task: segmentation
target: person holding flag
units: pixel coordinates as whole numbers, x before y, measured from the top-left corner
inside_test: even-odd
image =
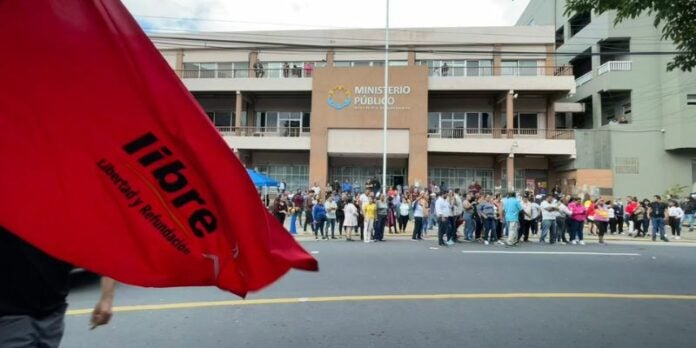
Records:
[[[3,63],[9,66],[34,66],[30,71],[7,70],[0,85],[0,159],[8,165],[0,172],[0,225],[7,236],[18,239],[57,260],[51,272],[35,264],[27,271],[25,284],[4,281],[22,272],[22,265],[13,259],[4,259],[0,273],[4,289],[0,297],[4,303],[14,303],[11,295],[45,280],[55,289],[50,306],[40,309],[41,315],[53,315],[62,323],[63,281],[70,264],[124,283],[148,287],[215,286],[241,296],[268,286],[293,268],[317,272],[319,263],[305,251],[259,201],[255,188],[243,166],[189,92],[121,2],[114,0],[61,1],[56,0],[0,1],[0,37],[7,47],[17,47],[3,55]],[[39,114],[26,107],[40,99],[51,111]],[[108,322],[108,311],[99,310],[94,323]],[[3,320],[5,326],[16,322]]]

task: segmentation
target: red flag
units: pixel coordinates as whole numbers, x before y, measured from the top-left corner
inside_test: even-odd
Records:
[[[265,210],[243,167],[206,117],[197,103],[121,3],[107,0],[79,1],[7,1],[0,1],[0,38],[4,49],[2,56],[3,70],[0,88],[0,224],[53,256],[126,283],[155,287],[205,285],[215,285],[242,296],[272,283],[291,268],[318,270],[317,262],[298,245],[287,231]]]

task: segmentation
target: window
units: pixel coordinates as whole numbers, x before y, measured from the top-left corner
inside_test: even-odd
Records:
[[[538,113],[514,113],[513,124],[513,129],[520,129],[525,130],[518,133],[525,135],[536,134],[538,127]],[[502,112],[501,117],[501,127],[506,129],[507,125],[507,121],[506,114]]]
[[[696,94],[690,94],[688,95],[687,96],[687,105],[696,105]]]
[[[435,167],[428,170],[428,181],[430,182],[435,181],[438,185],[443,181],[447,187],[452,189],[459,188],[464,189],[465,192],[471,182],[476,180],[480,184],[484,193],[493,193],[494,188],[493,175],[493,169],[477,168],[445,168]]]
[[[429,112],[428,115],[428,134],[440,134],[440,128],[439,124],[440,120],[440,113],[434,112]]]
[[[461,138],[465,135],[490,134],[491,121],[489,112],[431,112],[428,115],[428,133],[434,135],[438,134],[443,138]]]
[[[259,172],[281,181],[282,179],[286,180],[287,185],[286,189],[290,192],[294,192],[298,189],[306,190],[309,181],[308,176],[308,165],[304,164],[270,164],[258,167]]]
[[[508,61],[504,60],[501,64],[501,75],[506,76],[513,76],[517,75],[518,61]]]
[[[536,76],[538,75],[537,66],[537,61],[535,60],[520,60],[519,63],[519,76]]]
[[[184,64],[184,70],[182,73],[182,78],[221,78],[244,77],[248,77],[248,62],[214,62],[204,63],[188,62]]]
[[[422,60],[417,62],[417,65],[426,65],[428,68],[429,76],[490,76],[492,73],[492,60]]]
[[[234,122],[235,118],[234,112],[225,110],[218,110],[214,111],[206,111],[206,113],[209,118],[218,129],[222,131],[229,131],[229,129],[224,129],[234,126]]]
[[[308,130],[310,119],[310,113],[306,112],[288,112],[267,111],[265,112],[257,112],[257,127],[261,128],[261,131],[265,133],[277,133],[278,136],[292,137],[299,136],[309,131]]]
[[[334,61],[334,67],[384,67],[384,60],[375,60],[373,61],[368,60],[364,61]],[[389,60],[389,66],[408,66],[407,61],[399,60]]]
[[[623,115],[626,116],[630,116],[631,112],[631,103],[626,103],[622,105]]]
[[[636,157],[615,157],[615,174],[639,174],[639,159]]]

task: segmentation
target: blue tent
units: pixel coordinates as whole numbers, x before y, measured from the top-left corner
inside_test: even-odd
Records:
[[[274,187],[278,186],[278,181],[274,179],[256,171],[252,169],[246,169],[251,179],[255,186],[260,187]]]

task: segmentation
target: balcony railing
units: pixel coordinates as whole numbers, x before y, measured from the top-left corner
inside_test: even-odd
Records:
[[[572,66],[568,65],[562,66],[549,66],[517,67],[497,66],[475,67],[434,67],[428,68],[428,74],[432,77],[470,77],[491,76],[496,75],[496,71],[500,71],[499,76],[573,76]]]
[[[602,75],[612,71],[632,71],[632,61],[608,61],[600,66],[598,69],[598,75]]]
[[[285,78],[311,78],[313,74],[314,68],[310,69],[301,68],[293,69],[292,67],[288,69],[255,69],[251,68],[237,69],[226,69],[190,70],[182,69],[177,71],[182,78],[188,79],[211,78]]]
[[[310,132],[310,127],[240,127],[216,126],[217,130],[223,135],[236,136],[268,137],[302,137],[309,136]]]
[[[511,67],[468,67],[428,68],[429,77],[470,77],[493,76],[498,70],[502,76],[573,76],[572,66],[565,65],[563,66]],[[233,69],[184,69],[176,70],[181,78],[186,79],[217,79],[240,78],[311,78],[315,68],[309,69],[299,67],[295,68],[291,68],[287,69],[278,68],[268,69],[255,69],[251,68]]]
[[[519,128],[511,129],[509,133],[507,128],[437,128],[428,130],[428,138],[456,139],[474,138],[508,138],[508,133],[515,138],[533,138],[556,139],[570,140],[575,139],[575,132],[571,129],[549,129],[527,128]]]
[[[579,77],[575,80],[576,82],[576,86],[579,87],[587,83],[592,80],[593,75],[592,71],[589,71],[589,72]]]

